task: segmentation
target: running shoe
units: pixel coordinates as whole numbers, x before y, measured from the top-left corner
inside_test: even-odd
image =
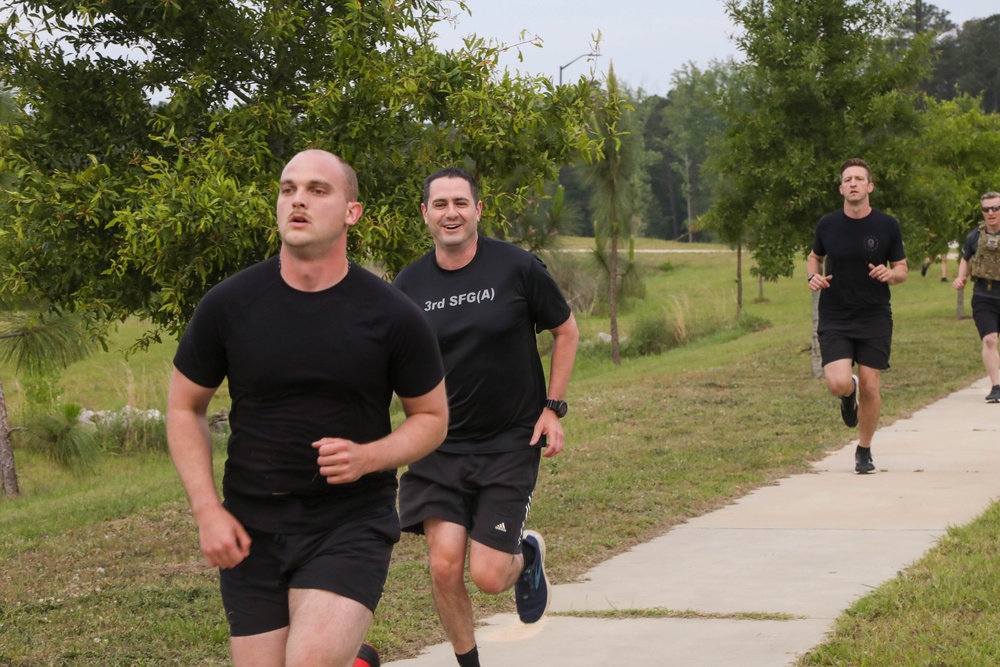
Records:
[[[858,446],[856,450],[856,465],[855,469],[857,474],[867,474],[875,471],[875,468],[872,457],[870,447],[862,447]]]
[[[519,578],[515,584],[515,601],[519,617],[521,621],[528,624],[537,622],[545,614],[551,599],[551,589],[549,581],[544,571],[545,543],[541,535],[535,531],[529,530],[524,532],[523,540],[536,550],[534,561],[530,564],[526,564]]]
[[[858,426],[858,379],[857,375],[852,375],[854,389],[852,393],[845,397],[841,397],[841,412],[843,421],[847,426],[852,428]]]
[[[986,396],[985,400],[990,403],[996,403],[1000,402],[1000,385],[994,385],[990,393]]]

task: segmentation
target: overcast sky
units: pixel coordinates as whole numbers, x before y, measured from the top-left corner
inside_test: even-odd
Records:
[[[523,62],[519,64],[513,55],[504,62],[510,69],[547,75],[558,82],[560,66],[568,65],[563,70],[563,82],[575,79],[595,66],[597,73],[605,72],[609,62],[613,62],[617,77],[634,89],[641,88],[647,93],[664,95],[670,90],[671,75],[689,61],[704,69],[713,59],[742,58],[730,37],[737,31],[726,15],[722,0],[517,0],[466,0],[472,15],[461,15],[455,28],[443,23],[438,26],[439,44],[446,49],[460,48],[463,38],[470,33],[512,44],[519,42],[522,29],[543,39],[544,48],[522,47]],[[984,18],[1000,12],[998,0],[941,0],[931,3],[949,12],[949,18],[956,24],[975,18]],[[600,59],[573,59],[591,50],[591,37],[600,30]]]

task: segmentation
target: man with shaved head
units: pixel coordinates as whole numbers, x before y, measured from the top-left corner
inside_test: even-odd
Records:
[[[282,172],[277,202],[277,226],[282,241],[280,253],[213,286],[200,303],[178,346],[168,401],[168,444],[197,522],[201,550],[210,566],[219,567],[222,599],[230,626],[233,662],[236,667],[349,667],[363,648],[372,664],[378,656],[362,643],[382,593],[392,549],[401,534],[395,507],[396,468],[426,455],[443,441],[448,423],[443,367],[434,333],[415,304],[392,287],[347,259],[347,232],[362,216],[354,171],[340,157],[319,149],[294,155]],[[225,379],[232,402],[222,500],[217,493],[212,470],[212,446],[206,417],[209,401]],[[390,426],[389,405],[395,392],[407,417],[394,432]]]

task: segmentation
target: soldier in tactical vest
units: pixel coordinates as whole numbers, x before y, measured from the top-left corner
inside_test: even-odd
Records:
[[[984,221],[980,226],[968,234],[962,249],[962,256],[957,277],[952,286],[957,290],[963,289],[970,275],[975,280],[971,305],[977,330],[983,341],[982,358],[992,386],[990,393],[986,397],[986,402],[1000,403],[1000,356],[998,352],[998,331],[1000,327],[1000,192],[991,191],[981,195],[981,209]]]

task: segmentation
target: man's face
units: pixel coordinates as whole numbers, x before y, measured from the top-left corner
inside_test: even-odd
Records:
[[[981,208],[984,220],[992,231],[1000,225],[1000,198],[989,198],[981,201]]]
[[[465,179],[441,177],[430,183],[428,202],[421,205],[423,216],[437,247],[455,250],[465,249],[475,240],[482,208],[482,202],[474,202],[470,184]]]
[[[870,180],[868,172],[864,167],[858,166],[851,166],[844,170],[841,177],[840,191],[846,202],[854,204],[860,203],[866,200],[874,187]]]
[[[282,172],[276,209],[278,229],[284,245],[291,249],[303,251],[312,256],[321,255],[342,240],[348,227],[356,223],[360,217],[362,209],[360,203],[347,201],[346,180],[342,166],[334,156],[321,151],[306,151],[295,156],[286,166]]]

